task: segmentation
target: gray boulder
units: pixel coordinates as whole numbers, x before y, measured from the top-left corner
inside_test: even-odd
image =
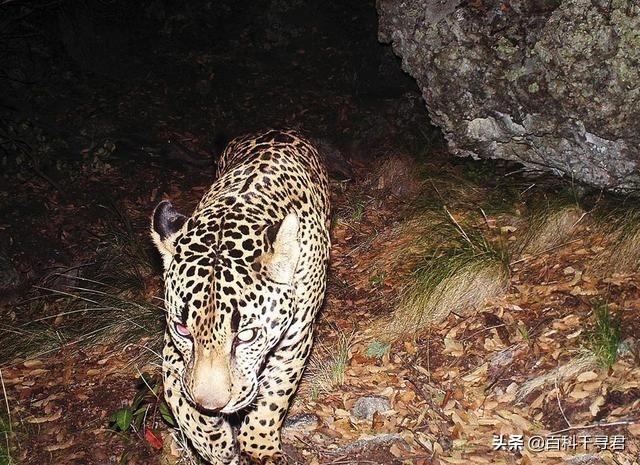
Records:
[[[596,186],[618,191],[633,191],[640,187],[638,164],[640,157],[640,4],[631,0],[378,0],[379,41],[390,44],[402,60],[403,69],[417,80],[427,105],[432,122],[441,128],[453,153],[462,156],[497,158],[517,161],[532,169],[549,171]]]

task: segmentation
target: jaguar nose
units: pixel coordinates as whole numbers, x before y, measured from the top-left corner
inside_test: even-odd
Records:
[[[192,393],[194,402],[204,409],[216,411],[228,404],[231,399],[231,387],[228,381],[228,374],[226,377],[226,382],[219,382],[225,377],[223,373],[210,373],[211,376],[201,382],[196,382],[193,387]]]
[[[191,392],[193,400],[203,409],[215,411],[220,410],[228,404],[231,398],[231,382],[229,369],[227,365],[222,363],[212,363],[208,360],[202,360],[201,363],[196,363],[193,373],[191,387]]]
[[[198,406],[205,410],[217,412],[225,407],[229,402],[231,398],[231,394],[230,390],[222,391],[213,391],[209,390],[205,391],[201,390],[197,390],[193,394],[194,400]]]

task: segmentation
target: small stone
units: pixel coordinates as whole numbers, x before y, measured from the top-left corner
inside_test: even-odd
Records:
[[[371,420],[376,412],[382,413],[392,409],[388,399],[378,396],[363,396],[356,401],[351,411],[353,416],[359,419]]]
[[[320,420],[318,416],[314,414],[302,413],[303,414],[298,414],[287,417],[284,423],[284,428],[292,430],[312,430],[317,428],[320,424]]]
[[[593,454],[583,454],[577,455],[572,457],[565,461],[565,463],[573,465],[605,465],[606,463],[602,458],[597,455]]]
[[[631,355],[632,357],[637,350],[637,341],[630,337],[619,343],[617,350],[618,357],[625,357]]]

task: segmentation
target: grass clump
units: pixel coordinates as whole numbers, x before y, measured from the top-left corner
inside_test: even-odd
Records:
[[[351,354],[351,349],[355,342],[355,333],[348,334],[338,329],[338,339],[331,347],[321,344],[316,345],[306,372],[304,382],[312,400],[316,400],[320,394],[330,392],[335,388],[344,384],[344,376]]]
[[[610,214],[606,215],[602,218],[602,222],[607,230],[609,235],[611,244],[603,252],[601,256],[597,258],[596,268],[608,274],[617,273],[633,273],[640,272],[640,247],[637,246],[640,242],[640,209],[634,207],[625,209],[615,209]]]
[[[575,205],[566,205],[561,207],[555,206],[551,206],[547,208],[537,210],[531,214],[528,228],[522,243],[520,252],[524,255],[536,255],[550,250],[568,241],[575,231],[576,227],[584,217],[585,212],[579,207]]]
[[[64,345],[105,343],[120,347],[137,342],[144,335],[156,335],[161,333],[164,325],[164,311],[160,302],[154,304],[148,288],[151,276],[155,273],[156,266],[148,244],[139,237],[129,218],[120,210],[111,208],[112,220],[101,236],[94,261],[51,274],[35,290],[35,295],[23,304],[23,313],[27,315],[45,315],[0,326],[0,337],[4,342],[0,347],[0,366],[19,356],[37,356],[57,349]]]
[[[359,200],[353,205],[353,211],[351,215],[351,218],[356,221],[361,221],[364,215],[365,209],[365,205],[363,201]]]
[[[0,391],[1,395],[0,400],[2,406],[0,409],[0,465],[16,465],[16,462],[12,455],[14,448],[13,442],[15,438],[15,433],[12,426],[10,409],[4,382],[1,370],[0,372]]]
[[[583,221],[587,214],[582,205],[584,203],[583,196],[575,186],[568,186],[553,192],[552,197],[536,201],[531,208],[526,218],[528,224],[523,239],[519,243],[518,252],[522,255],[537,255],[553,249],[569,241],[576,231],[578,225]]]
[[[619,317],[611,312],[609,304],[602,301],[598,301],[593,304],[593,314],[594,320],[585,333],[585,346],[595,357],[599,365],[606,369],[611,368],[615,362],[617,358],[618,347],[620,343],[620,327],[621,323]]]
[[[13,433],[9,420],[5,416],[0,415],[0,465],[15,465],[17,462],[13,458],[11,452],[11,440]]]
[[[423,256],[436,247],[443,241],[446,236],[443,232],[446,227],[442,213],[428,210],[419,213],[407,220],[393,226],[388,230],[373,239],[370,247],[363,253],[367,255],[366,266],[363,272],[353,278],[358,287],[367,288],[380,285],[390,278],[409,273],[417,266]]]
[[[383,284],[386,276],[384,272],[382,272],[371,277],[371,284],[373,287],[377,287]]]
[[[349,202],[340,206],[336,209],[335,221],[337,222],[350,223],[362,221],[368,206],[373,200],[372,198],[367,196],[363,193],[358,191],[353,193],[352,194]]]
[[[532,337],[531,333],[529,329],[524,323],[519,323],[516,328],[518,333],[523,341],[528,345],[532,345]]]
[[[420,174],[423,168],[420,164],[409,155],[401,153],[391,153],[382,157],[376,162],[377,166],[373,171],[367,182],[374,189],[380,194],[384,194],[396,197],[405,200],[413,198],[422,188],[422,180]]]
[[[502,244],[489,241],[480,229],[476,227],[463,228],[450,214],[450,230],[457,230],[457,237],[425,258],[415,270],[400,297],[399,302],[391,318],[374,324],[371,331],[378,338],[388,341],[394,340],[408,334],[415,334],[432,324],[436,324],[443,320],[451,313],[462,314],[476,308],[488,299],[504,292],[508,283],[509,273],[509,255],[506,248]]]
[[[160,265],[145,228],[143,235],[139,234],[139,228],[136,228],[131,219],[120,207],[113,205],[103,206],[104,210],[111,216],[112,220],[108,222],[101,240],[100,251],[96,262],[103,261],[105,264],[101,278],[106,283],[127,290],[138,292],[144,292],[148,277],[160,271]],[[117,269],[118,273],[110,272]],[[114,263],[108,264],[109,260]]]
[[[504,163],[497,160],[474,160],[470,158],[453,158],[448,166],[443,166],[436,172],[431,171],[425,174],[426,185],[432,188],[428,195],[423,195],[420,202],[427,203],[441,207],[445,204],[458,210],[474,211],[480,209],[487,215],[510,214],[516,213],[518,202],[522,200],[522,193],[527,191],[531,183],[519,176],[515,165],[508,162]]]
[[[124,347],[129,344],[137,342],[144,335],[161,334],[164,322],[164,312],[162,307],[127,294],[126,290],[119,289],[100,281],[79,277],[75,277],[79,284],[65,286],[58,288],[42,288],[47,294],[41,298],[47,300],[60,309],[57,313],[30,321],[22,325],[0,327],[0,336],[7,342],[0,347],[0,363],[5,363],[17,356],[38,356],[57,349],[66,344],[80,344],[84,345],[99,343],[112,344],[116,347]]]

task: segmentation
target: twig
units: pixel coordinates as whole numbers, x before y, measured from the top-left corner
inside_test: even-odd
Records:
[[[594,205],[591,210],[583,212],[579,219],[571,226],[573,228],[578,224],[588,215],[595,211],[598,206],[603,195],[603,191],[601,190],[597,199],[594,204]]]
[[[430,179],[430,182],[438,197],[439,197],[443,204],[445,203],[444,199],[437,187],[434,183],[432,179]]]
[[[484,210],[481,207],[479,208],[484,220],[486,225],[490,228],[490,226],[488,218]]]
[[[451,420],[445,416],[440,410],[440,408],[435,405],[429,396],[427,396],[423,389],[411,378],[407,377],[408,378],[404,378],[411,383],[414,387],[414,388],[423,399],[432,407],[432,411],[434,411],[439,417],[448,422]]]
[[[163,356],[159,353],[151,348],[148,347],[144,345],[137,344],[133,343],[135,344],[130,344],[128,345],[124,348],[125,350],[130,347],[135,347],[143,349],[151,353],[157,357],[161,360],[163,360]],[[162,365],[158,365],[156,366],[160,366]]]
[[[451,220],[457,228],[463,237],[472,247],[473,248],[475,248],[475,246],[464,230],[451,214],[447,208],[446,206],[442,206],[447,214]]]
[[[502,177],[508,177],[512,175],[517,174],[528,171],[526,167],[523,167],[507,173]]]
[[[482,328],[482,329],[476,331],[470,335],[462,339],[460,342],[465,342],[473,338],[477,335],[484,332],[494,329],[507,326],[503,323],[496,325]]]
[[[597,423],[588,425],[576,426],[571,426],[567,428],[551,432],[549,435],[554,435],[565,432],[570,431],[586,429],[592,429],[602,427],[606,427],[623,426],[635,424],[639,423],[638,418],[633,420],[629,420],[613,422],[605,423]]]
[[[522,191],[521,191],[519,195],[523,195],[524,194],[531,189],[536,186],[536,183],[530,184],[527,188]]]
[[[427,368],[427,379],[430,384],[431,382],[431,365],[430,361],[431,335],[432,328],[430,327],[427,334],[427,351],[426,356]]]
[[[356,463],[353,458],[347,458],[345,455],[345,458],[341,458],[340,460],[334,460],[330,462],[324,462],[320,465],[347,465],[362,464],[366,464],[377,465],[380,463],[377,461],[365,460],[361,460],[357,459]]]
[[[540,256],[546,253],[562,247],[582,240],[582,238],[578,238],[549,248],[539,253],[532,255],[527,256],[512,262],[509,265],[510,267],[514,265]]]
[[[151,386],[150,386],[145,377],[138,367],[136,365],[136,372],[137,370],[139,376],[142,380],[145,385],[148,389],[154,396],[158,401],[160,399],[158,395]]]
[[[556,376],[554,382],[556,390],[556,395],[558,406],[563,417],[569,428],[573,428],[565,413],[563,408],[561,404],[560,395],[560,389],[558,383],[558,376]]]
[[[316,446],[300,436],[301,435],[295,434],[292,436],[297,440],[301,442],[314,452],[323,457],[327,455],[326,451],[319,450]]]

